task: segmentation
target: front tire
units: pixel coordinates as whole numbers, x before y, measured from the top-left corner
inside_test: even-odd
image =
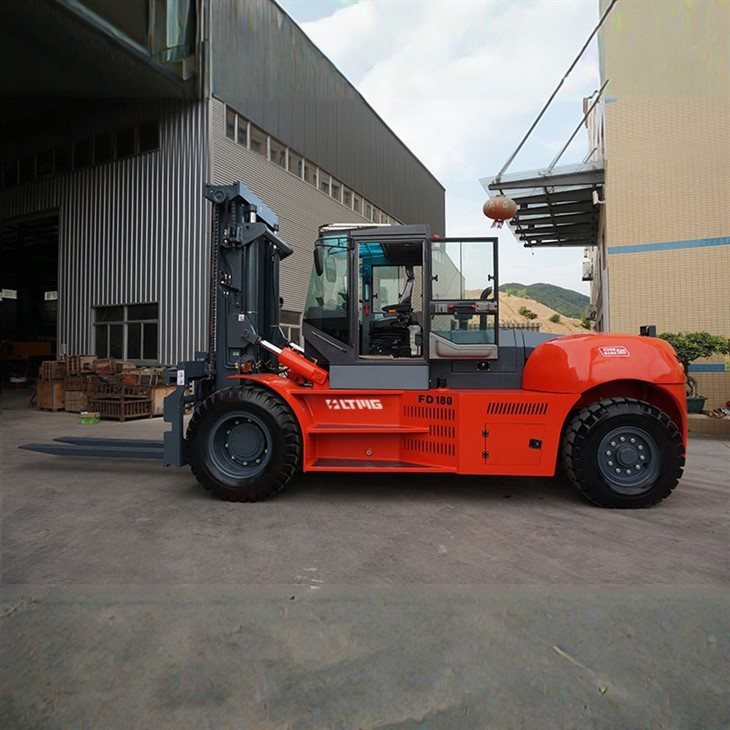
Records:
[[[302,450],[302,438],[298,423],[291,409],[280,397],[268,390],[254,385],[245,385],[216,392],[204,400],[191,419],[186,436],[188,458],[193,474],[206,490],[227,501],[250,502],[262,500],[281,491],[300,467]]]
[[[684,448],[678,428],[665,412],[644,401],[624,398],[609,398],[596,402],[578,412],[567,425],[563,438],[562,449],[563,466],[570,480],[584,496],[599,506],[614,508],[639,508],[654,505],[669,496],[682,474],[684,463]]]

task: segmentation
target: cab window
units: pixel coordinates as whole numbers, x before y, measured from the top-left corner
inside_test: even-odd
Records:
[[[347,237],[328,237],[318,240],[316,247],[317,264],[312,271],[309,284],[303,320],[324,333],[346,344],[350,344],[350,338],[348,329],[349,295],[347,270],[348,256]]]

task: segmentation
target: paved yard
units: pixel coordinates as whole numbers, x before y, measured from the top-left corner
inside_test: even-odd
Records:
[[[2,696],[0,720],[4,727],[461,728],[503,727],[724,728],[728,721],[728,515],[730,438],[692,437],[686,474],[673,496],[650,511],[606,511],[591,506],[562,481],[546,479],[304,475],[274,500],[252,505],[232,505],[208,498],[188,472],[152,463],[61,459],[18,450],[17,445],[65,434],[157,438],[165,426],[160,419],[82,427],[75,415],[27,410],[24,396],[4,393],[2,420]]]

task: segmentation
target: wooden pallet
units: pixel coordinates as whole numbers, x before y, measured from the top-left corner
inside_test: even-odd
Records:
[[[40,381],[50,381],[62,378],[66,375],[66,363],[60,361],[46,360],[41,363],[39,374]]]
[[[137,398],[133,399],[121,398],[103,398],[91,397],[89,403],[89,410],[99,412],[101,419],[110,420],[122,421],[139,418],[150,418],[152,410],[152,402],[151,398]]]
[[[92,355],[69,355],[66,361],[67,375],[79,375],[93,371],[97,358]]]
[[[66,391],[80,391],[85,392],[89,390],[89,383],[90,375],[67,375],[64,379],[64,386]]]
[[[65,409],[65,393],[63,379],[47,380],[38,380],[36,388],[37,406],[39,410],[54,411],[61,411]]]
[[[65,390],[65,411],[67,412],[80,413],[88,410],[89,400],[88,393],[85,391],[75,391]]]
[[[94,398],[99,397],[108,398],[151,398],[151,389],[149,385],[130,384],[126,384],[116,379],[109,379],[103,380],[97,379],[91,384],[91,389]]]

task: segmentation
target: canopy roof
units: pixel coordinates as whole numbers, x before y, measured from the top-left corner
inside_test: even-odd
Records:
[[[481,178],[480,182],[490,197],[503,194],[513,199],[517,205],[517,212],[509,224],[516,237],[523,242],[525,247],[595,246],[597,242],[599,214],[605,176],[603,162],[599,161],[558,167],[548,170],[537,170],[507,174],[499,178]]]

